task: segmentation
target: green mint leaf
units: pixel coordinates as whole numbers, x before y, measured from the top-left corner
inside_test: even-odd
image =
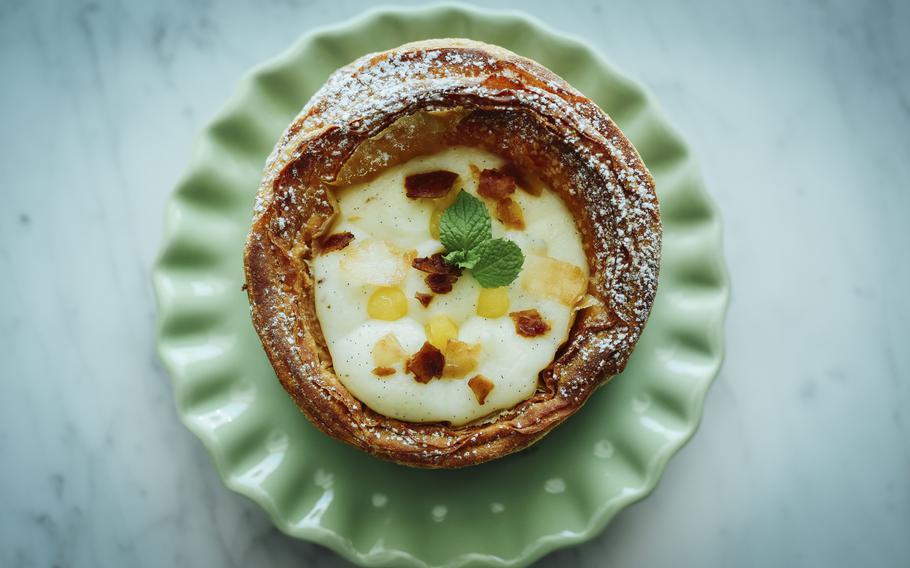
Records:
[[[480,245],[476,251],[478,258],[472,269],[473,276],[482,287],[491,288],[505,286],[514,281],[523,266],[524,256],[520,248],[512,241],[500,238],[487,240]]]
[[[454,203],[443,212],[439,223],[440,240],[446,249],[445,262],[463,269],[471,269],[475,278],[482,287],[489,288],[504,286],[515,280],[523,265],[524,257],[519,247],[514,242],[504,239],[493,239],[490,215],[484,203],[479,199],[461,189]]]
[[[492,237],[491,222],[490,215],[482,201],[461,189],[454,203],[445,210],[440,219],[439,229],[440,239],[447,252],[461,251],[465,252],[470,251]]]
[[[449,264],[457,266],[464,269],[473,269],[479,258],[476,247],[468,251],[456,250],[447,254],[442,258]]]

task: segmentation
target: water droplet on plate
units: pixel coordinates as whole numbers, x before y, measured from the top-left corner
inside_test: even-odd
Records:
[[[647,393],[642,393],[632,399],[632,406],[633,410],[637,413],[643,413],[648,410],[652,403],[651,396]]]
[[[614,453],[615,449],[613,445],[610,441],[606,439],[602,439],[594,444],[593,452],[595,456],[599,458],[608,459],[612,457]]]
[[[561,478],[551,478],[546,481],[544,485],[545,491],[552,494],[558,494],[564,492],[566,488],[566,482]]]
[[[371,498],[372,505],[377,508],[384,508],[388,501],[387,495],[380,493],[374,493]]]

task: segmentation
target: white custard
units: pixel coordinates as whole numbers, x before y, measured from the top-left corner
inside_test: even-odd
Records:
[[[557,295],[541,293],[539,286],[527,286],[527,279],[536,278],[526,267],[554,265],[547,258],[574,265],[587,279],[588,269],[580,235],[566,206],[555,193],[546,188],[538,197],[518,189],[511,197],[522,207],[526,229],[510,231],[493,216],[494,204],[484,201],[491,213],[493,237],[506,237],[519,245],[526,257],[525,269],[508,288],[509,306],[506,314],[493,320],[476,315],[477,298],[482,289],[467,269],[448,294],[438,294],[426,308],[414,296],[428,291],[423,272],[408,267],[401,279],[397,267],[372,267],[382,255],[405,254],[412,250],[421,258],[444,250],[441,244],[430,235],[430,218],[437,206],[435,199],[411,199],[405,195],[404,180],[408,175],[444,169],[459,174],[455,187],[477,195],[477,182],[471,172],[471,164],[480,169],[502,167],[499,157],[474,148],[457,147],[389,169],[373,180],[339,190],[336,195],[340,212],[332,232],[351,232],[355,238],[347,248],[318,256],[312,260],[317,312],[338,378],[358,400],[382,415],[412,422],[445,421],[457,426],[513,406],[533,395],[538,383],[538,373],[552,362],[557,348],[566,340],[577,305],[566,305]],[[462,378],[434,378],[424,385],[404,370],[404,361],[394,366],[394,373],[380,378],[374,372],[373,346],[382,338],[392,333],[407,354],[417,353],[427,339],[425,325],[431,317],[442,314],[458,325],[458,341],[481,345],[476,368]],[[407,315],[393,321],[373,319],[368,316],[367,302],[379,286],[398,286],[407,299]],[[549,333],[533,338],[519,336],[508,312],[536,309],[551,326]],[[468,380],[479,373],[495,385],[482,405],[468,384]],[[358,266],[371,267],[363,272]],[[543,274],[543,278],[559,276]]]

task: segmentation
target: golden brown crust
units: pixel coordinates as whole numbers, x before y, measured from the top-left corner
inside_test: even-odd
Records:
[[[652,178],[632,146],[606,114],[548,69],[501,48],[468,40],[445,39],[413,43],[386,52],[368,55],[335,72],[288,129],[268,160],[245,253],[245,271],[253,321],[279,380],[308,418],[326,433],[384,459],[417,467],[454,468],[481,463],[527,447],[581,407],[592,391],[624,368],[649,314],[656,290],[660,251],[659,211]],[[572,212],[584,242],[590,273],[588,292],[594,301],[579,312],[569,336],[550,366],[541,372],[538,392],[514,407],[465,426],[411,423],[384,417],[361,404],[338,380],[316,315],[312,278],[307,263],[319,238],[328,233],[336,211],[331,187],[365,179],[412,156],[453,145],[476,146],[497,154],[550,185]]]

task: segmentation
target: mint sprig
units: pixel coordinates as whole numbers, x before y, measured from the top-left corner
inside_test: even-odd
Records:
[[[514,281],[523,266],[524,256],[520,248],[513,242],[503,238],[493,239],[490,214],[482,201],[461,189],[454,203],[443,212],[439,226],[440,240],[446,250],[445,260],[450,264],[466,269],[470,269],[480,285],[485,288],[505,286]]]
[[[500,238],[487,240],[477,247],[477,254],[478,258],[472,270],[472,274],[481,286],[485,288],[493,288],[507,285],[514,281],[523,266],[524,256],[520,248],[512,241]]]
[[[491,223],[490,215],[482,201],[462,189],[457,196],[453,204],[446,208],[441,217],[439,226],[440,240],[448,252],[467,252],[477,247],[483,242],[492,238]]]

